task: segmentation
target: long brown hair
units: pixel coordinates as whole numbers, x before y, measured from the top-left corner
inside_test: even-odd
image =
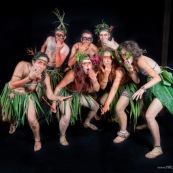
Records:
[[[89,75],[86,75],[81,65],[82,64],[78,65],[80,64],[77,64],[75,65],[73,71],[74,69],[75,78],[75,82],[76,90],[80,93],[86,93],[89,89],[91,86],[91,82],[89,77],[87,76]]]

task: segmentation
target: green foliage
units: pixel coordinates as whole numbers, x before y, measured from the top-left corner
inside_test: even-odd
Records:
[[[96,29],[94,31],[96,35],[100,35],[98,34],[104,29],[108,30],[110,33],[110,28],[104,21],[104,19],[103,19],[101,24],[96,25],[95,27]]]

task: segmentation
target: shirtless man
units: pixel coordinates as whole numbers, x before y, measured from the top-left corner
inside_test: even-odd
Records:
[[[72,47],[71,53],[68,61],[68,65],[71,69],[76,62],[76,60],[75,55],[80,52],[81,53],[85,53],[89,55],[96,56],[97,58],[98,54],[98,50],[97,46],[96,46],[92,43],[93,41],[93,34],[88,30],[84,30],[81,35],[81,42],[79,42],[75,43]]]
[[[65,45],[64,39],[65,41],[66,37],[66,36],[63,30],[59,30],[57,27],[55,30],[55,34],[56,35],[47,37],[46,41],[44,43],[41,48],[41,52],[45,52],[49,57],[50,61],[48,64],[48,67],[60,67],[62,65],[66,58],[69,53],[69,48],[66,43]]]
[[[52,13],[56,15],[58,18],[60,23],[58,27],[55,30],[54,36],[48,36],[41,48],[41,52],[43,52],[47,54],[50,60],[47,67],[47,73],[49,74],[51,82],[51,86],[53,90],[56,86],[58,82],[62,79],[62,70],[60,67],[62,66],[70,51],[70,49],[68,45],[64,42],[66,38],[67,31],[64,23],[63,20],[65,14],[63,12],[63,15],[61,16],[58,9],[56,7],[55,11],[52,11]]]

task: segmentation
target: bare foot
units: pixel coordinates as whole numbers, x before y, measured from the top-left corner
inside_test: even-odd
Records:
[[[36,141],[35,139],[34,151],[39,151],[41,148],[41,141]]]
[[[122,142],[129,137],[130,133],[127,131],[124,133],[120,131],[118,131],[117,134],[118,136],[112,141],[115,143],[121,143]]]
[[[136,126],[136,129],[139,130],[143,130],[148,128],[148,125],[147,124],[144,124]]]
[[[154,147],[152,151],[149,152],[144,156],[149,159],[153,159],[163,154],[162,148],[159,146],[155,146],[157,147]]]
[[[65,135],[61,135],[59,140],[61,145],[66,146],[70,145],[69,144],[67,140]]]
[[[93,124],[89,123],[85,123],[83,124],[85,128],[89,128],[93,130],[98,130],[98,128]]]
[[[16,130],[16,125],[14,124],[10,124],[9,134],[13,134]]]
[[[112,141],[115,143],[119,143],[123,142],[126,138],[125,138],[118,136]]]

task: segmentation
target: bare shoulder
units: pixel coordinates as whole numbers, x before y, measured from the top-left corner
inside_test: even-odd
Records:
[[[146,63],[148,61],[148,57],[144,56],[142,56],[138,59],[137,63],[138,65],[141,64]]]
[[[55,41],[55,37],[51,36],[48,36],[46,40],[49,41]]]
[[[70,50],[69,46],[65,43],[64,42],[64,47],[66,50]]]
[[[99,48],[94,44],[92,43],[91,45],[93,49],[97,50]]]
[[[74,46],[71,46],[75,48],[75,49],[79,47],[81,44],[82,43],[78,42],[72,45]]]
[[[22,66],[24,69],[27,65],[27,67],[32,65],[30,64],[32,63],[24,61],[20,61],[17,65],[18,66]]]

